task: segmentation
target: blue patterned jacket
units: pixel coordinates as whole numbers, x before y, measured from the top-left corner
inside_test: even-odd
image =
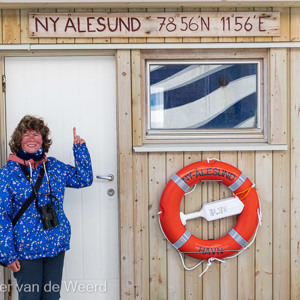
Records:
[[[43,257],[55,257],[59,252],[68,250],[70,246],[70,237],[71,231],[70,224],[64,213],[63,206],[65,187],[80,188],[91,185],[93,181],[93,176],[90,156],[85,143],[82,145],[74,145],[73,149],[75,160],[75,167],[63,163],[52,157],[45,157],[47,168],[47,174],[50,182],[52,194],[54,195],[54,203],[60,224],[47,230],[43,227],[41,215],[37,210],[34,200],[13,228],[12,226],[12,220],[23,204],[28,198],[32,192],[32,188],[29,182],[25,177],[20,167],[18,159],[15,155],[10,155],[9,159],[6,165],[0,169],[0,261],[6,265],[10,264],[18,259],[35,259]],[[41,186],[38,192],[38,203],[40,207],[47,205],[51,201],[49,195],[49,187],[47,176],[44,176]],[[43,166],[42,161],[35,163],[32,159],[32,179],[35,184],[39,171]]]

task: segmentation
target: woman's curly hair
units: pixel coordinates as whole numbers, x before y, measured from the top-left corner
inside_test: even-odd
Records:
[[[21,148],[21,142],[23,138],[23,134],[27,131],[30,130],[34,130],[38,132],[42,135],[42,141],[43,139],[42,147],[44,152],[47,153],[52,143],[52,141],[49,137],[50,133],[50,131],[47,125],[42,118],[34,117],[36,116],[26,115],[21,120],[14,131],[11,137],[9,144],[12,153],[18,153]]]

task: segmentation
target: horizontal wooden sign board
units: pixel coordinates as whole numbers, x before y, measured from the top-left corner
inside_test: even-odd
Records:
[[[31,37],[94,37],[198,37],[235,36],[280,36],[280,12],[162,12],[160,13],[29,13],[29,31]]]

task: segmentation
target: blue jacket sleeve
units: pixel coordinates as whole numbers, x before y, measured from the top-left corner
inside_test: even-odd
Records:
[[[8,265],[12,263],[17,260],[17,254],[15,250],[13,238],[13,228],[11,220],[12,218],[12,196],[9,191],[8,185],[6,180],[4,177],[5,175],[1,172],[0,177],[1,175],[0,182],[0,261],[5,264]]]
[[[75,162],[75,167],[68,165],[69,170],[68,171],[67,179],[66,184],[67,187],[80,188],[84,187],[89,186],[92,184],[93,180],[93,174],[91,160],[90,155],[87,148],[85,143],[81,145],[75,145],[73,146],[73,150]]]

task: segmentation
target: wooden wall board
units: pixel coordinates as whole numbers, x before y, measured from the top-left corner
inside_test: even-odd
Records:
[[[238,256],[238,290],[237,299],[255,299],[255,242],[251,247]],[[255,184],[255,153],[252,151],[245,151],[241,152],[238,152],[238,168],[249,178],[251,182]]]
[[[1,23],[0,30],[0,44],[4,43],[3,42],[3,20],[2,13],[1,11],[0,18],[0,25]]]
[[[167,242],[160,229],[158,221],[159,201],[161,194],[166,183],[166,155],[163,153],[149,153],[149,193],[149,248],[150,256],[149,254],[150,273],[149,277],[150,299],[167,299],[168,292],[167,287],[168,274],[167,273]]]
[[[142,84],[142,76],[141,72],[143,69],[141,65],[141,61],[140,50],[132,50],[132,107],[133,115],[132,113],[133,123],[133,145],[137,145],[141,146],[142,144],[143,133],[142,114],[142,101],[143,95]]]
[[[39,42],[39,39],[37,38],[30,38],[29,35],[29,19],[28,21],[29,10],[21,10],[20,22],[21,32],[21,43],[30,43],[34,44]],[[30,11],[37,11],[37,9],[33,10]]]
[[[272,252],[273,244],[273,233],[272,235],[273,223],[272,213],[273,211],[273,195],[272,191],[273,181],[273,176],[272,151],[266,152],[256,152],[255,171],[255,181],[257,192],[261,202],[262,218],[262,225],[259,230],[256,239],[256,295],[255,299],[260,300],[273,300],[273,250]]]
[[[220,265],[221,270],[220,279],[220,294],[222,295],[222,299],[227,300],[233,299],[237,299],[238,289],[238,285],[237,287],[238,281],[238,271],[237,258],[233,258]],[[223,236],[227,234],[234,226],[236,224],[237,216],[233,216],[225,219],[220,219],[220,235]],[[237,152],[220,152],[220,160],[232,165],[238,168],[238,159]],[[220,198],[223,199],[232,196],[232,192],[225,186],[221,184],[220,191]]]
[[[290,151],[279,151],[273,153],[273,231],[273,275],[273,300],[286,299],[290,299],[290,220],[290,178],[289,174],[290,170]]]
[[[275,144],[288,144],[288,130],[287,126],[288,110],[288,88],[287,84],[288,70],[287,62],[288,58],[287,49],[270,49],[270,79],[269,83],[270,99],[270,143]]]
[[[290,176],[291,180],[290,210],[290,220],[291,242],[290,246],[291,248],[291,259],[290,257],[291,265],[291,299],[295,300],[300,298],[300,253],[299,249],[300,241],[300,178],[299,170],[300,164],[300,137],[299,133],[300,123],[300,98],[299,89],[300,67],[300,49],[291,49],[291,58],[294,62],[291,66],[291,106],[291,153]]]
[[[131,142],[132,138],[131,113],[131,58],[129,50],[120,50],[116,52],[117,68],[117,104],[118,102],[117,112],[118,146],[120,178],[119,183],[119,197],[122,201],[119,201],[120,221],[120,255],[121,271],[120,275],[121,281],[121,295],[122,299],[131,299],[134,295],[134,224],[133,213],[134,209],[133,200],[133,186],[132,153],[132,146]]]
[[[300,41],[300,16],[299,18],[300,12],[300,8],[298,7],[296,8],[291,8],[290,11],[291,11],[290,16],[290,33],[291,31],[290,41]]]
[[[168,299],[176,300],[180,300],[184,299],[185,289],[185,283],[184,281],[185,277],[185,273],[180,260],[179,255],[173,246],[167,243],[167,279]],[[166,182],[168,182],[173,175],[180,170],[183,166],[183,153],[179,152],[173,153],[166,153]],[[184,211],[184,201],[182,198],[181,205],[181,211]]]
[[[20,10],[16,10],[10,9],[12,10],[3,10],[2,13],[2,20],[3,40],[3,44],[19,44],[21,41],[21,33],[20,14]]]
[[[134,250],[134,268],[135,272],[134,289],[134,299],[139,300],[144,300],[149,299],[149,263],[147,258],[149,257],[149,237],[148,214],[148,198],[149,194],[148,177],[148,153],[141,154],[133,154],[133,185],[134,207],[134,239],[135,243]]]
[[[215,287],[220,287],[220,263],[215,260],[202,277],[203,286],[202,284],[203,292],[203,298],[212,300],[215,299],[219,299],[221,294],[220,289]],[[202,193],[202,204],[209,203],[215,200],[220,200],[220,184],[217,182],[207,182],[201,183]],[[203,239],[214,239],[219,238],[220,234],[220,220],[209,222],[202,218],[202,235],[201,235]],[[212,159],[219,159],[220,157],[219,152],[203,152],[202,154],[203,160]],[[204,271],[207,266],[208,262],[204,262],[203,267]]]
[[[281,18],[281,26],[280,24],[281,30],[281,36],[279,37],[274,37],[273,36],[272,41],[283,41],[281,42],[291,41],[290,36],[290,8],[286,7],[275,7],[274,6],[273,11],[277,11],[280,12]]]
[[[199,274],[203,271],[202,265],[191,271],[185,271],[185,297],[184,299],[188,300],[201,299],[203,294],[203,278],[199,278]],[[185,196],[184,203],[184,212],[187,213],[195,212],[200,210],[202,206],[202,184],[198,184],[196,189],[191,193]],[[202,237],[202,228],[203,228],[201,219],[197,219],[188,221],[186,226],[187,230],[197,237]],[[188,152],[184,152],[184,167],[192,163],[202,160],[202,153]],[[199,261],[188,256],[185,256],[185,262],[186,266],[190,268],[194,266],[199,263]]]

